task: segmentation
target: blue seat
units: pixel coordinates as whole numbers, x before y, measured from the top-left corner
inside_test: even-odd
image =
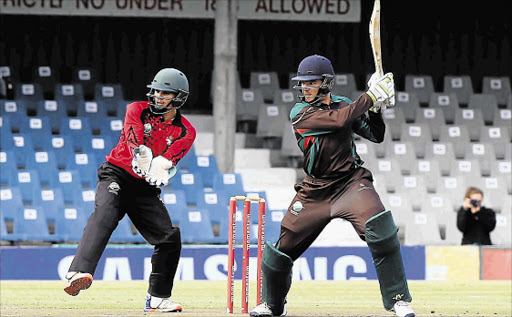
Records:
[[[287,211],[285,210],[267,210],[266,214],[265,241],[270,241],[273,243],[277,242],[280,234],[281,226],[281,222],[283,218]]]
[[[0,189],[0,211],[2,220],[13,221],[16,216],[16,212],[19,208],[23,206],[23,201],[20,189],[17,187],[9,187]]]
[[[74,117],[72,118],[63,118],[61,122],[59,134],[71,136],[73,143],[74,150],[77,152],[84,152],[87,147],[88,143],[92,137],[92,132],[88,117]]]
[[[96,159],[95,163],[98,168],[105,160],[105,156],[109,154],[115,145],[112,141],[112,139],[108,137],[98,136],[93,136],[84,152],[88,153],[93,154]]]
[[[95,155],[92,153],[75,153],[69,160],[66,168],[72,170],[76,170],[79,172],[81,183],[81,187],[92,188],[96,188],[97,174],[97,169],[98,167]]]
[[[187,243],[203,243],[212,242],[214,239],[213,231],[210,220],[209,215],[206,210],[198,209],[189,210],[180,221],[179,225],[182,239],[182,242]]]
[[[10,184],[10,175],[17,172],[17,166],[16,157],[13,151],[9,150],[10,151],[1,151],[0,154],[0,185],[1,185],[5,186]]]
[[[0,114],[1,116],[17,118],[23,118],[27,116],[27,112],[26,107],[24,102],[15,100],[0,100]]]
[[[128,106],[131,102],[125,100],[121,102],[118,102],[118,104],[116,112],[116,118],[119,119],[124,119],[126,112],[126,110]]]
[[[56,101],[63,106],[66,112],[72,114],[76,114],[80,104],[84,99],[84,93],[82,85],[77,83],[69,84],[64,84],[58,83],[55,87],[55,91],[54,93]]]
[[[71,170],[67,169],[69,170],[60,171],[53,180],[52,187],[58,187],[62,189],[65,204],[73,204],[73,198],[76,197],[76,193],[82,191],[82,183],[79,171],[75,170]]]
[[[210,216],[211,223],[220,224],[224,220],[228,218],[229,205],[229,201],[225,193],[221,191],[206,191],[202,192],[197,192],[197,208],[207,210]]]
[[[51,151],[55,153],[57,165],[59,169],[65,169],[67,165],[70,158],[74,156],[73,140],[71,136],[63,135],[56,135],[48,139],[43,146],[43,151]]]
[[[26,169],[33,169],[38,171],[40,183],[41,186],[50,186],[52,180],[58,172],[58,167],[54,151],[42,151],[40,152],[35,152],[27,158]]]
[[[55,86],[57,82],[57,75],[55,71],[51,66],[43,65],[36,65],[38,66],[33,66],[32,71],[32,81],[40,85],[43,91],[43,96],[47,99],[53,99],[54,95]]]
[[[37,117],[47,117],[52,131],[56,133],[59,131],[61,119],[68,116],[65,103],[63,101],[51,100],[46,100],[38,102],[37,107]]]
[[[184,212],[188,210],[186,199],[186,193],[182,190],[175,190],[165,189],[168,187],[164,187],[164,189],[161,194],[161,197],[167,209],[173,223],[179,223],[181,217]]]
[[[73,192],[73,201],[72,205],[81,209],[88,217],[94,212],[95,208],[95,200],[96,188],[90,188],[88,189],[83,189]]]
[[[60,242],[76,242],[80,241],[82,234],[87,222],[89,216],[79,207],[62,207],[57,210],[56,214],[55,227],[55,232],[53,236],[53,240]]]
[[[212,156],[197,156],[195,165],[192,164],[190,171],[194,173],[200,173],[202,177],[204,187],[213,188],[214,179],[216,175],[220,174],[215,156],[211,155]]]
[[[245,193],[242,180],[241,174],[237,173],[221,173],[214,176],[213,190],[218,191],[224,191],[228,197],[228,198],[233,196],[242,195]]]
[[[94,90],[94,100],[100,104],[101,106],[106,108],[109,115],[115,115],[117,111],[119,104],[124,103],[124,99],[121,84],[110,84],[96,83]]]
[[[34,199],[34,204],[42,207],[45,212],[46,216],[48,222],[56,222],[57,213],[65,206],[63,194],[61,188],[41,188],[38,196],[36,192]]]
[[[99,131],[100,129],[100,125],[101,119],[107,117],[107,109],[104,105],[99,102],[93,101],[82,101],[79,105],[77,112],[77,117],[85,117],[89,118],[89,121],[92,129]]]
[[[197,169],[197,155],[196,157],[194,146],[192,146],[188,153],[178,162],[177,166],[179,170],[183,173],[187,173],[196,171]]]
[[[10,117],[6,116],[1,116],[0,119],[0,126],[1,130],[0,137],[0,149],[5,150],[12,150],[14,147],[14,142],[12,137]]]
[[[123,127],[123,121],[122,119],[114,118],[103,118],[101,119],[100,120],[100,134],[102,137],[109,138],[114,142],[117,143],[121,135],[121,134]]]
[[[25,167],[26,165],[27,157],[34,153],[34,149],[31,134],[13,134],[12,137],[14,146],[13,150],[15,153],[18,164],[18,166]]]
[[[41,187],[39,178],[39,174],[37,170],[33,169],[26,169],[24,170],[19,170],[11,175],[12,177],[10,184],[20,189],[22,199],[24,204],[33,204],[35,198]]]
[[[126,214],[119,222],[117,227],[112,234],[109,241],[117,243],[136,243],[134,242],[144,243],[145,241],[138,231],[135,235],[132,231],[131,226],[131,222]]]
[[[182,190],[185,192],[187,203],[187,205],[197,205],[196,197],[197,198],[196,192],[203,192],[203,183],[201,175],[198,173],[182,173],[178,170],[177,174],[171,179],[169,185],[171,189],[176,190]]]
[[[38,83],[21,83],[15,86],[14,95],[14,100],[19,100],[25,102],[27,105],[27,109],[30,110],[36,111],[36,106],[37,102],[44,100],[44,95],[42,86]]]
[[[28,117],[24,119],[20,127],[20,133],[30,135],[32,140],[33,149],[38,150],[42,150],[42,144],[46,142],[46,140],[50,139],[52,135],[52,129],[50,123],[49,118],[45,117]]]
[[[10,241],[13,240],[11,236],[11,232],[10,234],[7,230],[6,224],[3,218],[4,217],[0,217],[0,240],[6,241]]]
[[[24,207],[18,208],[13,227],[13,239],[19,241],[24,241],[28,240],[33,241],[51,241],[52,239],[49,232],[45,214],[41,207],[33,205],[29,207]]]

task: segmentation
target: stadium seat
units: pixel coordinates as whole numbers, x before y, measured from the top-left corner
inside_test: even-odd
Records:
[[[498,105],[503,106],[507,105],[507,96],[509,99],[512,94],[511,89],[510,78],[505,76],[501,77],[487,76],[483,76],[482,85],[482,94],[491,94],[495,96],[497,101]]]
[[[24,204],[33,204],[35,198],[41,187],[40,185],[39,174],[37,170],[31,169],[25,169],[23,170],[19,170],[15,173],[11,174],[12,180],[11,178],[10,184],[19,188],[21,193]]]
[[[442,193],[428,194],[422,202],[421,207],[421,212],[427,214],[428,214],[437,219],[439,226],[446,230],[446,227],[449,223],[448,218],[456,217],[456,211],[448,194],[441,192]],[[459,207],[458,205],[455,207]]]
[[[435,93],[435,92],[430,95],[429,108],[442,110],[446,124],[453,124],[455,119],[455,110],[459,108],[459,103],[457,97],[455,93]]]
[[[113,142],[117,143],[121,135],[121,134],[123,127],[123,121],[122,119],[114,118],[102,118],[99,120],[100,124],[99,128],[101,136],[110,138]]]
[[[65,84],[61,83],[57,83],[55,87],[55,100],[64,108],[66,113],[70,115],[76,115],[80,104],[85,100],[84,91],[82,85],[77,83]]]
[[[497,101],[495,96],[491,94],[472,94],[469,98],[468,109],[481,109],[483,119],[485,124],[492,125],[495,113],[495,112],[499,111]]]
[[[281,228],[281,222],[284,217],[286,210],[267,210],[266,215],[265,238],[266,241],[270,241],[274,244],[279,239]]]
[[[439,178],[437,188],[438,188],[437,193],[443,193],[447,194],[450,199],[451,204],[456,208],[458,208],[463,200],[466,191],[469,186],[473,185],[466,182],[464,175],[454,175],[452,176]]]
[[[209,214],[212,224],[220,224],[222,220],[228,217],[228,209],[229,199],[224,192],[220,191],[211,191],[207,192],[201,192],[197,193],[197,208],[207,210]]]
[[[76,170],[79,172],[81,183],[81,187],[90,188],[96,188],[97,176],[97,170],[98,168],[97,161],[93,153],[75,153],[75,155],[69,158],[68,165],[65,167],[69,170]]]
[[[512,110],[510,109],[500,109],[494,113],[493,126],[495,127],[499,127],[506,128],[508,131],[509,135],[512,135]]]
[[[396,160],[400,169],[401,175],[410,175],[416,161],[416,156],[414,147],[412,142],[392,142],[386,144],[386,152],[385,157],[388,159],[392,159]]]
[[[22,122],[20,129],[20,133],[25,134],[30,134],[32,141],[34,150],[42,150],[41,144],[45,143],[47,139],[51,138],[52,134],[52,130],[49,119],[46,117],[26,117]]]
[[[23,134],[21,133],[19,134],[13,134],[12,137],[14,146],[13,149],[19,166],[23,167],[26,166],[27,157],[34,153],[34,148],[32,140],[32,135],[27,133]]]
[[[214,238],[212,226],[209,215],[206,210],[200,209],[193,209],[187,211],[180,221],[179,225],[181,234],[182,242],[185,243],[205,243],[212,242]]]
[[[98,103],[99,107],[106,108],[107,112],[110,116],[115,116],[119,105],[121,103],[125,104],[122,88],[120,84],[111,84],[95,83],[94,94],[94,101]]]
[[[1,151],[0,154],[0,185],[5,186],[9,185],[10,183],[10,175],[17,172],[17,164],[15,155],[13,151],[9,150],[10,151]]]
[[[440,245],[444,243],[441,238],[439,225],[436,218],[431,214],[420,212],[411,213],[405,229],[405,244],[410,246],[415,245]]]
[[[0,126],[1,130],[0,137],[0,148],[3,150],[12,150],[14,147],[14,141],[12,137],[11,126],[10,118],[6,116],[0,116]]]
[[[64,170],[66,171],[61,171],[56,175],[56,179],[54,181],[53,187],[58,187],[62,189],[65,204],[74,204],[74,197],[76,197],[76,193],[82,191],[82,185],[81,187],[82,182],[80,176],[79,171],[75,170]]]
[[[425,184],[424,175],[411,175],[409,176],[403,176],[401,179],[401,183],[397,190],[397,192],[408,197],[414,197],[414,199],[410,199],[410,204],[414,212],[415,211],[420,211],[422,202],[425,200],[428,192]]]
[[[105,158],[111,151],[115,145],[112,141],[112,139],[108,137],[98,136],[93,136],[90,141],[88,146],[85,150],[86,153],[93,154],[96,160],[94,164],[98,167],[105,162]]]
[[[382,111],[382,115],[383,119],[386,124],[386,128],[387,132],[391,134],[391,140],[400,140],[401,135],[401,131],[402,125],[406,124],[406,121],[403,109],[398,107],[394,107],[392,108],[388,108]]]
[[[40,101],[37,105],[37,117],[47,117],[49,121],[50,126],[52,133],[56,133],[59,131],[61,119],[68,116],[67,112],[67,107],[65,103],[61,101],[49,100]]]
[[[177,166],[180,171],[184,173],[188,173],[190,172],[197,171],[197,163],[198,157],[195,150],[196,145],[194,144],[190,149],[188,153],[178,162]]]
[[[386,209],[387,210],[391,210],[395,222],[400,231],[405,232],[401,229],[406,228],[410,213],[413,213],[413,209],[410,203],[410,199],[407,195],[400,193],[379,193],[382,202]]]
[[[457,215],[456,213],[451,217],[447,217],[446,221],[447,223],[445,229],[445,243],[448,245],[461,245],[463,233],[458,229],[457,224]],[[459,198],[458,207],[460,204],[460,200],[463,198]]]
[[[29,207],[21,207],[17,209],[17,214],[13,226],[13,239],[19,241],[23,240],[38,241],[51,241],[52,239],[49,232],[45,214],[43,209],[39,206],[34,205]]]
[[[439,140],[440,132],[439,127],[445,125],[445,121],[444,114],[440,109],[430,108],[424,108],[416,112],[416,116],[415,121],[416,124],[427,124],[430,128],[432,140],[435,141]]]
[[[161,194],[162,199],[166,207],[171,218],[172,222],[180,223],[180,219],[184,213],[188,210],[186,196],[185,192],[182,190],[174,190],[166,189],[169,187],[165,187]]]
[[[37,192],[34,199],[34,204],[42,207],[45,212],[46,217],[48,222],[55,222],[57,218],[57,213],[65,206],[63,194],[61,188],[41,188],[38,196]]]
[[[274,94],[275,90],[280,89],[278,77],[276,72],[250,72],[250,80],[249,84],[251,89],[256,88],[262,90],[263,98],[265,103],[273,103]]]
[[[125,116],[127,107],[133,102],[129,101],[119,101],[118,104],[116,111],[116,118],[119,119],[123,120]]]
[[[10,187],[0,189],[0,199],[1,203],[0,204],[1,218],[5,221],[14,221],[16,214],[16,210],[21,207],[23,207],[23,201],[21,193],[20,188],[12,186]]]
[[[274,93],[274,104],[281,104],[286,106],[289,112],[292,108],[299,100],[296,96],[296,92],[292,90],[288,89],[276,89]]]
[[[63,118],[61,122],[60,129],[60,136],[64,135],[71,136],[73,143],[74,151],[79,152],[84,152],[87,147],[89,142],[92,137],[92,132],[88,117],[70,117],[68,118]]]
[[[183,173],[178,170],[177,174],[171,179],[169,185],[172,190],[183,190],[185,193],[187,205],[197,206],[196,197],[196,193],[204,191],[204,187],[202,177],[202,175],[196,172],[194,173]]]
[[[70,157],[74,156],[73,140],[72,140],[71,136],[65,135],[54,135],[48,140],[43,144],[43,150],[48,152],[53,151],[55,154],[57,165],[59,169],[65,169],[68,164]]]
[[[413,93],[417,95],[419,102],[424,104],[429,102],[430,94],[434,92],[434,86],[432,77],[429,75],[406,75],[405,80],[405,92],[411,94]]]
[[[479,162],[480,170],[482,176],[490,176],[492,167],[492,162],[496,160],[496,156],[494,148],[491,144],[485,143],[466,143],[466,149],[464,159],[467,160],[476,160]]]
[[[72,84],[79,84],[83,87],[84,99],[89,100],[94,100],[94,86],[99,80],[99,76],[94,68],[77,66],[73,68],[72,73]]]
[[[466,126],[469,133],[470,139],[472,141],[479,141],[480,131],[481,127],[485,125],[481,109],[468,109],[464,108],[462,109],[457,109],[455,115],[454,125],[458,125],[458,126],[462,125]]]
[[[204,188],[213,188],[213,180],[215,176],[220,173],[218,167],[217,162],[215,156],[211,155],[212,156],[196,156],[196,162],[198,162],[194,165],[190,165],[194,168],[190,169],[192,173],[200,173],[203,183]]]
[[[77,190],[73,192],[72,202],[65,203],[65,206],[70,206],[79,207],[88,217],[94,212],[95,208],[95,202],[96,188],[90,188],[84,189]]]
[[[494,245],[503,246],[510,248],[512,242],[512,238],[510,233],[512,230],[512,218],[510,214],[500,214],[496,216],[496,226],[494,230],[490,232],[491,241]]]
[[[411,176],[423,176],[424,184],[428,193],[435,193],[437,190],[437,179],[442,176],[442,174],[439,166],[439,162],[436,160],[431,160],[425,159],[427,160],[416,160],[411,171]]]
[[[43,65],[33,67],[32,79],[34,83],[38,83],[42,88],[45,99],[54,99],[54,92],[55,86],[58,80],[57,78],[58,76],[55,69],[50,66]]]
[[[216,191],[221,191],[225,192],[228,198],[234,196],[241,195],[245,192],[244,189],[241,174],[237,173],[220,173],[214,177],[213,190]]]
[[[7,230],[6,222],[4,221],[3,217],[0,217],[0,240],[5,241],[10,241],[12,240],[11,235]]]
[[[466,75],[461,76],[445,75],[443,82],[443,93],[455,93],[459,102],[464,105],[467,105],[469,102],[469,98],[474,92],[473,87],[470,76]]]
[[[396,103],[395,108],[403,109],[404,117],[405,119],[405,123],[410,123],[414,122],[416,116],[416,112],[420,110],[420,100],[418,96],[415,92],[403,92],[397,91],[396,96]]]
[[[45,100],[42,88],[40,84],[36,83],[22,83],[15,86],[14,96],[15,96],[14,100],[24,102],[27,106],[27,110],[36,111],[35,105],[40,101]]]
[[[502,127],[488,126],[481,126],[479,134],[479,140],[481,143],[490,144],[493,146],[495,154],[496,159],[504,159],[506,155],[507,146],[510,150],[512,139],[508,129]]]
[[[447,144],[448,143],[452,144],[453,151],[454,157],[452,158],[460,159],[464,157],[466,144],[470,143],[471,139],[469,134],[468,129],[465,125],[446,125],[438,128],[440,129],[439,142]]]
[[[77,111],[77,116],[80,117],[89,118],[89,121],[92,131],[100,131],[101,127],[101,120],[107,117],[107,107],[100,103],[95,101],[82,101],[79,105]]]
[[[84,229],[87,223],[88,215],[79,207],[62,207],[56,210],[57,215],[55,225],[55,232],[52,238],[59,242],[79,242],[81,238]]]
[[[457,160],[454,171],[454,175],[460,175],[465,177],[466,182],[472,186],[476,184],[481,184],[482,180],[482,175],[480,166],[479,161],[475,159],[469,160]]]
[[[417,158],[424,158],[426,150],[427,145],[431,144],[433,140],[432,133],[430,126],[424,123],[416,123],[412,124],[407,124],[402,126],[401,131],[401,136],[400,140],[404,143],[408,142],[412,143]]]
[[[505,183],[506,181],[505,177],[485,177],[484,180],[484,185],[482,189],[484,193],[484,198],[483,205],[492,209],[498,213],[504,213],[507,211],[501,210],[508,198],[507,188]]]
[[[21,101],[11,100],[0,100],[0,115],[3,116],[9,117],[11,116],[15,118],[23,118],[27,116],[27,111],[25,103]]]
[[[36,170],[38,171],[39,177],[40,185],[44,187],[48,187],[52,182],[52,180],[58,172],[58,167],[54,151],[50,151],[46,152],[42,151],[40,152],[35,152],[27,158],[26,168]]]
[[[268,149],[262,149],[249,148],[245,149],[235,149],[234,165],[235,171],[242,169],[246,169],[267,168],[271,168],[270,155],[271,151]]]
[[[394,193],[398,191],[399,186],[401,186],[401,169],[397,160],[393,158],[388,159],[377,159],[377,168],[371,171],[375,174],[379,174],[384,176],[386,180],[385,183],[386,192],[390,193]]]
[[[508,195],[512,195],[512,182],[511,175],[512,167],[512,163],[509,158],[509,160],[503,161],[494,161],[492,166],[491,175],[493,177],[500,178],[504,179],[505,186],[507,190]]]
[[[288,167],[297,167],[298,163],[303,156],[302,152],[297,144],[297,142],[292,125],[288,124],[283,126],[283,135],[281,143],[280,152],[280,156],[288,158]]]
[[[334,85],[332,89],[332,92],[336,95],[350,97],[354,91],[357,91],[357,85],[355,77],[355,75],[351,73],[342,73],[340,74],[336,74],[334,78]]]
[[[289,116],[287,107],[284,105],[268,104],[264,104],[259,107],[259,109],[256,130],[256,136],[260,138],[276,138],[274,137],[282,138],[283,134],[283,125],[288,125],[289,121],[288,116]]]

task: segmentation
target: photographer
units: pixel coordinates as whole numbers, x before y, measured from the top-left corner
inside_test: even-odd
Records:
[[[491,245],[490,232],[496,227],[496,221],[495,212],[491,209],[486,208],[481,205],[483,198],[483,192],[479,189],[475,187],[469,187],[466,191],[463,204],[457,214],[457,227],[463,234],[462,245],[470,244],[483,245]]]

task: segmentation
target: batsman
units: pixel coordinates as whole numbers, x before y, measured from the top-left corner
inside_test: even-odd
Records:
[[[299,64],[297,76],[291,79],[298,82],[294,88],[298,90],[300,101],[291,109],[290,118],[298,144],[304,155],[303,166],[306,175],[303,181],[295,186],[296,193],[281,223],[280,237],[275,245],[266,243],[261,265],[263,274],[262,303],[249,312],[251,316],[286,316],[286,296],[291,286],[293,262],[303,254],[332,219],[341,218],[350,221],[360,238],[366,242],[371,252],[376,269],[385,310],[393,311],[396,316],[411,317],[416,315],[409,304],[412,299],[408,287],[401,256],[399,239],[391,210],[386,210],[372,184],[373,180],[372,173],[364,167],[354,144],[354,133],[375,143],[380,143],[384,140],[385,126],[381,113],[382,108],[395,106],[395,90],[392,72],[382,75],[377,72],[369,79],[367,91],[354,101],[331,93],[335,74],[330,60],[318,54],[304,58]]]

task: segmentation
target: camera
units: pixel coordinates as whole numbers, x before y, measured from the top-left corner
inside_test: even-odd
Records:
[[[470,199],[470,203],[473,207],[477,207],[480,206],[481,201],[479,200],[472,199],[471,201]]]

